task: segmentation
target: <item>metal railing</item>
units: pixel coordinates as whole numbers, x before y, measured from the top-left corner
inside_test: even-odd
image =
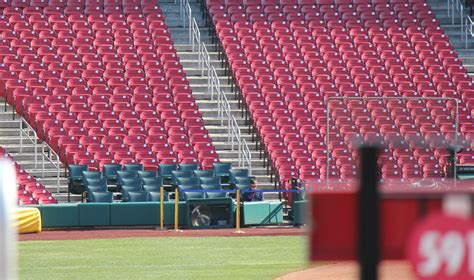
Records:
[[[342,100],[340,101],[349,100],[358,100],[362,101],[375,100],[379,100],[383,101],[388,100],[432,100],[451,101],[455,101],[455,107],[454,130],[454,144],[458,146],[459,124],[458,126],[459,106],[459,99],[454,98],[432,97],[331,97],[327,99],[326,108],[326,158],[326,179],[329,179],[329,175],[331,158],[331,154],[329,150],[330,136],[330,120],[331,122],[330,114],[330,110],[329,106],[331,101]],[[454,169],[454,178],[456,178],[457,152],[456,147],[454,150],[454,163],[453,161]]]
[[[447,1],[448,16],[451,15],[452,23],[452,25],[455,25],[455,21],[458,16],[460,20],[461,34],[461,38],[463,38],[464,26],[464,10],[465,10],[464,6],[461,2],[460,0],[447,0],[448,2]]]
[[[198,59],[199,63],[199,67],[201,67],[200,59],[201,55],[201,37],[199,29],[199,27],[196,21],[193,17],[192,22],[190,28],[191,32],[190,33],[190,42],[192,46],[192,51],[195,52],[196,52],[195,47],[197,47]]]
[[[465,30],[464,35],[465,35],[464,39],[465,43],[465,47],[466,49],[470,46],[468,45],[469,41],[469,38],[471,38],[474,37],[474,22],[470,16],[468,15],[466,16],[465,25]],[[470,37],[469,36],[470,34]]]
[[[38,143],[37,138],[38,140],[37,134],[35,131],[24,118],[21,118],[20,123],[20,153],[24,152],[23,151],[23,136],[26,136],[34,146],[34,168],[37,169],[38,157]]]
[[[247,166],[251,174],[251,153],[248,145],[242,137],[239,126],[235,118],[231,112],[231,107],[226,95],[222,89],[219,77],[212,63],[207,47],[201,40],[201,34],[196,20],[192,15],[192,10],[188,0],[180,0],[180,12],[183,23],[183,28],[189,27],[189,42],[192,48],[192,52],[197,54],[198,58],[198,67],[201,71],[201,76],[204,76],[207,71],[208,92],[211,96],[211,100],[218,102],[216,103],[221,126],[227,127],[227,142],[231,144],[231,149],[234,150],[237,143],[239,158],[239,167]]]
[[[45,159],[54,166],[57,173],[56,175],[57,181],[57,192],[59,195],[60,191],[60,171],[61,163],[59,155],[47,144],[43,141],[41,150],[42,158],[42,175],[43,179],[45,175],[44,176],[45,167],[44,169],[45,163]]]
[[[45,176],[45,161],[49,162],[53,165],[56,172],[57,186],[57,193],[61,192],[60,191],[60,173],[61,163],[59,155],[47,144],[43,142],[39,145],[41,145],[41,166],[42,178],[46,177]],[[34,146],[34,157],[35,169],[39,168],[38,167],[38,153],[39,155],[38,146],[39,146],[37,134],[27,121],[23,118],[21,118],[20,125],[20,153],[24,152],[23,151],[23,138],[25,135],[27,139],[29,139]]]

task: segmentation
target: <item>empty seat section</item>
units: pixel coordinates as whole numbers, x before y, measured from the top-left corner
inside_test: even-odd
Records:
[[[458,159],[460,163],[472,163],[472,120],[474,111],[472,107],[472,82],[426,1],[393,0],[382,3],[350,3],[336,0],[307,3],[301,1],[257,1],[253,2],[229,1],[206,1],[208,12],[235,81],[280,182],[284,184],[293,176],[301,179],[346,178],[356,176],[358,156],[356,150],[358,142],[383,143],[387,146],[380,160],[383,179],[396,178],[411,179],[442,176],[448,154],[441,152],[443,146],[454,141],[455,100],[431,100],[415,98],[455,98],[459,100],[459,126],[461,133],[459,144],[466,145]],[[382,100],[338,99],[344,98],[378,97],[395,98]],[[400,153],[400,145],[408,148],[408,153]],[[331,159],[327,167],[327,151]],[[429,148],[422,152],[417,149]]]

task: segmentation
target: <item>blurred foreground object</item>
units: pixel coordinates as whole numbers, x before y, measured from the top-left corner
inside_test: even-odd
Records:
[[[2,159],[0,162],[0,279],[17,279],[17,257],[16,248],[17,232],[15,228],[14,217],[13,215],[15,210],[17,198],[16,193],[16,176],[14,167],[9,161]]]

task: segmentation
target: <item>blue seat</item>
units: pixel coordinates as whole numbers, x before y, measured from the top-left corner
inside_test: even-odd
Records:
[[[233,185],[235,185],[236,184],[235,179],[237,177],[249,177],[249,173],[248,169],[230,169],[229,172],[229,183]]]
[[[97,179],[103,178],[103,176],[101,172],[95,171],[83,171],[83,176],[84,178]]]
[[[87,189],[88,186],[104,186],[106,189],[107,187],[107,180],[105,177],[101,178],[86,178],[88,177],[84,178],[84,185]]]
[[[99,203],[112,203],[113,201],[113,194],[110,192],[104,191],[106,192],[92,192],[89,199],[90,202]]]
[[[148,191],[148,199],[149,201],[160,202],[160,192],[158,191],[159,192],[154,191],[150,191],[149,193]],[[162,201],[167,201],[169,200],[167,191],[166,193],[165,191],[164,196],[164,200]]]
[[[160,192],[161,187],[160,186],[150,185],[143,185],[143,187],[142,187],[144,191],[149,192]]]
[[[179,195],[179,199],[182,200],[186,199],[185,192],[191,190],[200,190],[202,189],[198,186],[190,185],[178,185]]]
[[[184,195],[185,193],[184,197],[186,200],[191,199],[204,199],[205,197],[205,193],[203,192],[186,192],[185,190]]]
[[[215,178],[216,177],[221,177],[223,182],[225,183],[228,182],[229,178],[229,172],[232,166],[231,163],[213,163],[213,169]]]
[[[183,171],[191,171],[198,170],[198,164],[196,163],[190,163],[188,164],[179,164],[178,166],[178,170]]]
[[[227,193],[221,192],[206,192],[205,195],[205,197],[210,199],[215,198],[225,198],[227,197]]]
[[[193,176],[193,172],[191,171],[172,171],[172,185],[178,185],[178,178],[187,177],[191,177]]]
[[[199,178],[195,177],[178,177],[177,184],[180,185],[192,185],[198,187],[199,187],[200,183]]]
[[[70,193],[77,194],[81,194],[85,189],[84,190],[83,179],[83,172],[88,170],[88,166],[86,165],[69,165],[68,168],[68,190]]]
[[[106,179],[111,183],[116,183],[117,177],[117,171],[121,171],[122,169],[122,165],[118,164],[104,164],[103,169],[103,174]]]
[[[158,175],[163,178],[165,183],[170,183],[172,178],[172,171],[176,171],[178,166],[176,165],[178,164],[159,164],[158,167]]]
[[[195,177],[199,177],[197,178],[204,177],[214,177],[214,174],[212,170],[196,170],[194,171],[193,172]]]
[[[129,186],[136,186],[141,188],[142,184],[142,180],[138,177],[135,177],[131,178],[123,178],[122,181],[122,187]]]
[[[122,201],[128,201],[129,193],[132,192],[140,192],[142,191],[141,187],[131,186],[123,186],[121,189],[122,197]]]
[[[222,190],[221,185],[217,184],[201,184],[201,189],[206,190]]]
[[[133,178],[137,177],[137,172],[135,171],[118,171],[117,174],[117,184],[120,188],[123,184],[123,179],[128,178]]]
[[[250,177],[235,177],[234,180],[234,185],[248,185],[246,186],[250,187],[250,185],[252,178]]]
[[[125,164],[124,167],[124,171],[141,171],[145,170],[142,168],[144,168],[142,164]]]
[[[219,177],[200,177],[199,180],[201,185],[206,184],[210,184],[219,185],[220,187],[221,183],[221,178]]]
[[[86,190],[87,190],[87,201],[92,202],[93,198],[93,193],[96,192],[100,193],[101,192],[107,192],[107,187],[105,186],[88,186]]]
[[[143,179],[144,178],[156,178],[157,176],[157,172],[155,171],[138,171],[137,173],[139,177]]]
[[[148,201],[148,193],[144,191],[131,191],[129,192],[128,193],[128,202],[144,202]]]
[[[148,178],[142,178],[142,181],[144,185],[151,185],[160,187],[163,186],[163,181],[162,177],[153,177],[155,178],[150,177]]]

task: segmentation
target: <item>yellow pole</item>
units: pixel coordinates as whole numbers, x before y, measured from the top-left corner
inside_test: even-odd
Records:
[[[236,211],[236,231],[233,233],[239,233],[237,234],[244,233],[241,229],[240,220],[240,189],[237,189],[236,192],[236,202],[237,206]]]
[[[163,185],[160,189],[160,229],[163,230],[164,228],[164,190]]]
[[[174,221],[175,225],[175,231],[179,231],[178,218],[179,199],[178,194],[178,188],[176,188],[175,191],[175,223]]]

